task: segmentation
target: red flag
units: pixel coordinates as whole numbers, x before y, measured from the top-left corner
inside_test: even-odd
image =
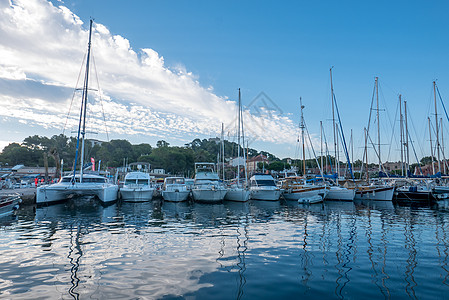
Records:
[[[95,171],[95,159],[91,157],[92,169],[92,171]]]

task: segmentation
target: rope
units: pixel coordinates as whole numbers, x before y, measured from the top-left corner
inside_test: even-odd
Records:
[[[100,101],[101,107],[102,109],[103,119],[105,127],[106,135],[108,143],[109,141],[108,129],[107,127],[106,120],[105,116],[103,103],[101,95],[102,95],[99,83],[98,74],[96,66],[96,62],[92,51],[92,58],[95,71],[96,78],[98,89]]]
[[[70,114],[71,110],[71,109],[73,102],[77,89],[84,64],[86,58],[87,50],[84,55],[80,70],[75,87],[73,92],[71,101],[68,112],[67,114],[65,123],[63,129],[63,136],[65,133],[65,131]]]

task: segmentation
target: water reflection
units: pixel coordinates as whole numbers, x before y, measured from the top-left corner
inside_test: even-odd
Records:
[[[443,206],[419,207],[372,201],[342,202],[335,201],[316,205],[303,205],[293,201],[277,202],[251,201],[246,203],[226,202],[220,205],[188,203],[173,203],[158,201],[135,203],[120,203],[105,207],[88,201],[81,203],[66,203],[35,209],[29,208],[20,211],[17,219],[0,226],[0,294],[7,298],[152,298],[243,299],[298,298],[445,298],[449,283],[449,251],[448,228],[449,210]]]

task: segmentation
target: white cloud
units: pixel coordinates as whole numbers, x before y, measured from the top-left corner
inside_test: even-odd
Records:
[[[159,136],[179,138],[195,135],[208,135],[212,132],[220,132],[221,123],[230,124],[235,118],[237,108],[235,102],[213,94],[213,87],[202,87],[195,75],[188,71],[181,65],[171,69],[165,65],[163,56],[149,48],[133,50],[129,41],[122,36],[112,35],[105,25],[95,23],[92,41],[95,66],[98,71],[103,101],[103,108],[98,100],[88,106],[91,110],[89,124],[104,129],[102,109],[104,109],[110,133],[134,135]],[[65,6],[56,7],[46,0],[17,0],[8,5],[0,7],[0,79],[16,81],[12,86],[21,86],[14,91],[0,91],[0,116],[14,117],[31,125],[37,125],[47,128],[60,128],[64,126],[71,97],[68,91],[73,90],[87,46],[88,27]],[[276,143],[295,143],[295,125],[287,115],[277,114],[261,107],[257,116],[246,111],[246,125],[257,140]],[[76,123],[77,117],[73,116],[67,122],[73,127]],[[91,88],[97,88],[94,74],[91,78]],[[46,96],[53,89],[59,97]],[[71,111],[76,113],[77,109]]]

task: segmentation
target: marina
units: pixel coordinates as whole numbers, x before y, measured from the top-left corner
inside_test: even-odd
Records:
[[[426,6],[404,1],[376,5],[360,2],[240,2],[143,1],[136,3],[70,0],[11,0],[0,3],[0,299],[258,299],[449,299],[449,163],[447,158],[449,115],[446,105],[449,85],[447,51],[449,44],[443,28],[449,27],[449,4],[442,1]]]

